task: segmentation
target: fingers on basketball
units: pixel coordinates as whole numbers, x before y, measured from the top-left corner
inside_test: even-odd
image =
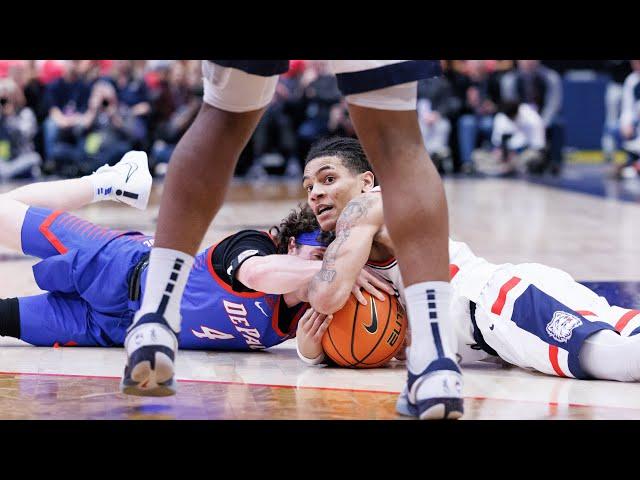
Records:
[[[369,306],[362,306],[353,295],[341,310],[333,314],[333,319],[326,328],[326,332],[322,338],[322,345],[326,354],[339,366],[354,368],[372,368],[382,366],[391,360],[403,344],[408,326],[402,307],[395,296],[385,294],[385,301],[381,302],[367,292],[362,292]]]

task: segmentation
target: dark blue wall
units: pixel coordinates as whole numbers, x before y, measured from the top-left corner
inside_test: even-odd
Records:
[[[563,105],[562,116],[565,122],[566,134],[566,142],[564,146],[579,149],[601,149],[601,140],[605,119],[605,92],[608,79],[606,75],[587,72],[568,72],[563,79]]]

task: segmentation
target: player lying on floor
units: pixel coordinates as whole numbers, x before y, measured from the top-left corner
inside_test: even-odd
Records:
[[[37,285],[48,293],[32,296],[0,300],[0,335],[18,338],[37,346],[69,345],[90,346],[121,346],[144,291],[147,260],[154,239],[138,232],[113,230],[103,228],[64,212],[101,200],[118,200],[140,209],[146,209],[151,183],[146,154],[142,152],[130,152],[114,167],[105,166],[92,175],[78,179],[33,184],[0,195],[0,245],[43,260],[32,268]],[[295,335],[296,324],[308,307],[306,295],[308,282],[321,268],[321,260],[331,234],[322,234],[312,212],[306,207],[292,212],[271,235],[263,232],[247,229],[230,236],[198,255],[188,281],[182,303],[183,327],[178,339],[180,348],[222,350],[259,350],[278,344]],[[389,284],[363,269],[352,286],[354,295],[363,301],[361,288],[383,300],[380,290],[394,293]]]
[[[411,331],[412,340],[417,335],[432,336],[441,357],[456,357],[450,354],[456,352],[463,363],[495,355],[512,364],[550,374],[566,377],[640,381],[640,334],[640,311],[609,305],[607,300],[575,281],[566,272],[539,264],[493,264],[474,255],[465,243],[449,240],[451,281],[453,293],[452,310],[458,337],[457,345],[440,341],[437,330],[426,324],[421,332]],[[312,321],[317,324],[328,323],[323,314],[333,314],[346,303],[356,274],[367,265],[389,280],[404,295],[402,283],[393,248],[384,224],[382,196],[363,152],[356,140],[334,138],[320,141],[312,147],[307,157],[303,180],[309,203],[323,231],[335,231],[336,238],[326,250],[322,269],[310,284],[309,299],[316,312]],[[299,355],[310,364],[324,362],[322,347],[316,335],[308,335],[299,328],[298,345]],[[398,407],[406,414],[413,406],[405,404]],[[423,301],[423,308],[430,309],[428,295]],[[419,388],[419,382],[413,384],[410,388]],[[431,254],[426,245],[424,255]]]

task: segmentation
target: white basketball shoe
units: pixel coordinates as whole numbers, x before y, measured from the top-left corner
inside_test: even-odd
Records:
[[[462,381],[462,375],[456,363],[447,357],[434,360],[422,373],[415,375],[408,368],[408,380],[396,403],[396,410],[399,414],[416,417],[423,420],[446,419],[459,419],[463,414]]]
[[[120,202],[141,210],[146,209],[149,200],[152,183],[152,177],[149,170],[147,154],[143,151],[131,151],[126,153],[118,163],[112,166],[104,165],[97,170],[93,175],[109,174],[113,174],[113,180],[111,185],[103,187],[98,193],[104,196],[105,199],[109,199]]]
[[[174,377],[174,369],[175,353],[178,348],[177,336],[159,313],[149,313],[144,315],[133,325],[126,338],[124,346],[127,357],[127,362],[120,386],[121,391],[126,394],[138,396],[166,396],[175,395],[177,388],[177,384]]]

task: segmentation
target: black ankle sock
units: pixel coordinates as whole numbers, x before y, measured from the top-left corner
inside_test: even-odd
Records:
[[[20,324],[19,303],[17,298],[10,298],[8,299],[0,299],[0,336],[7,336],[20,339]]]

